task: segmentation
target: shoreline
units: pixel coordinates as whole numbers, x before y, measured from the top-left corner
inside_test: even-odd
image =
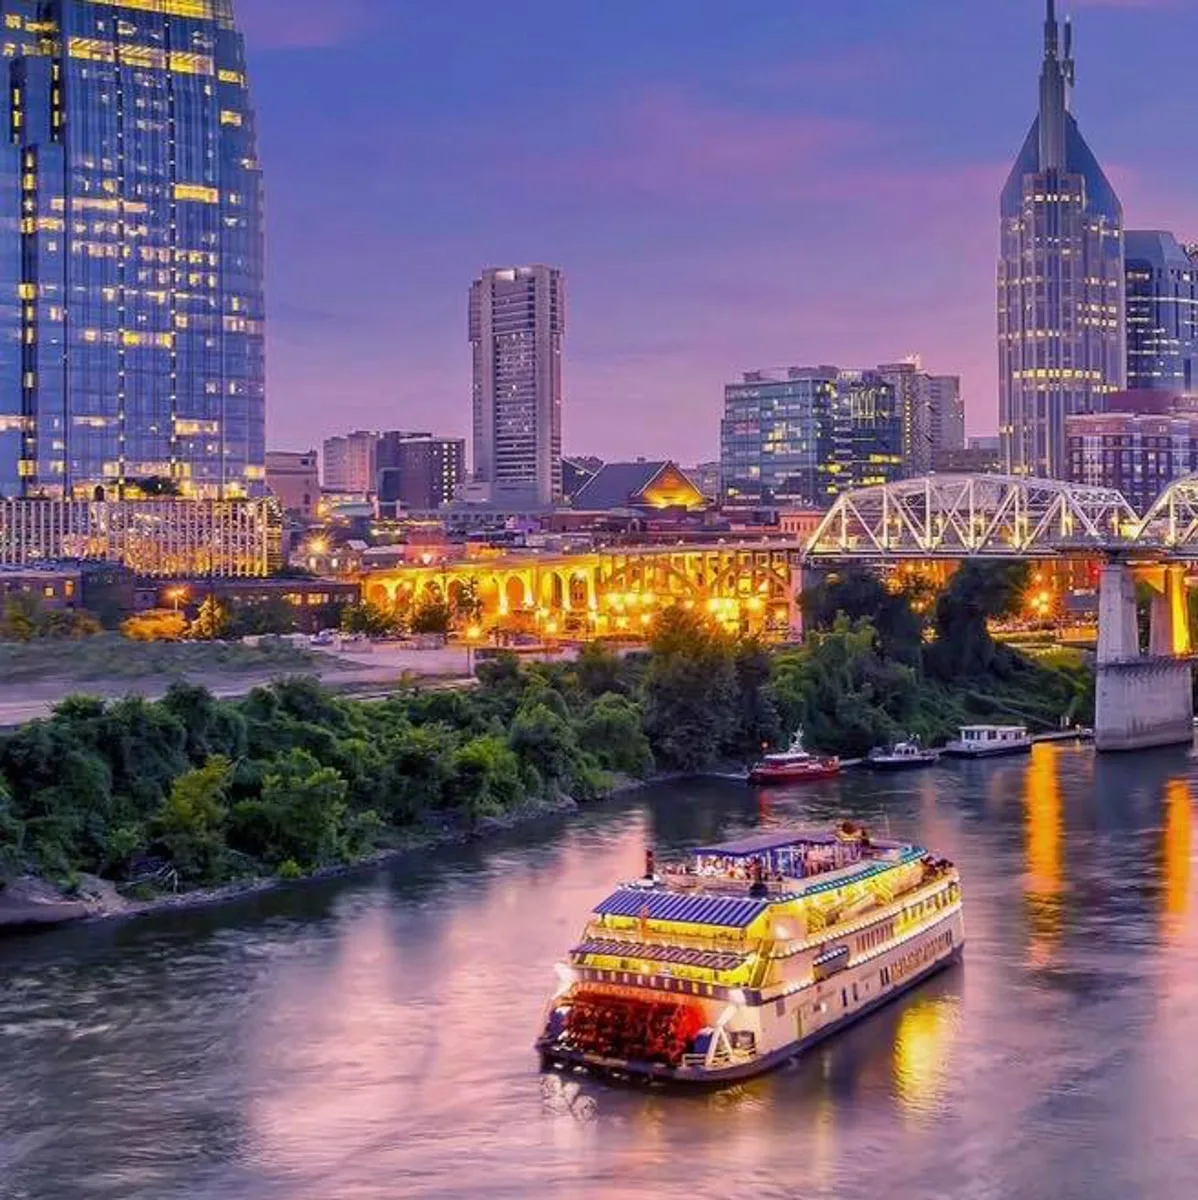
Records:
[[[92,876],[84,876],[78,897],[68,894],[36,876],[15,879],[16,895],[6,902],[7,889],[0,889],[0,940],[84,925],[135,919],[165,913],[216,907],[289,887],[303,886],[376,869],[416,853],[470,843],[493,833],[511,831],[540,820],[598,806],[658,784],[705,778],[747,780],[746,776],[716,770],[694,773],[661,772],[642,780],[624,778],[599,799],[582,805],[569,796],[528,802],[502,815],[484,817],[469,825],[444,823],[438,828],[415,828],[397,845],[381,849],[354,861],[325,867],[291,880],[275,876],[246,878],[217,886],[135,900],[121,896],[115,883]]]

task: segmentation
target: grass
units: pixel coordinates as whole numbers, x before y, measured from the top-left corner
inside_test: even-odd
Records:
[[[8,683],[54,679],[82,681],[205,674],[243,674],[311,670],[316,664],[327,665],[333,660],[313,652],[285,644],[267,644],[255,647],[231,643],[138,643],[114,634],[104,634],[76,641],[38,640],[25,643],[0,643],[0,681]]]

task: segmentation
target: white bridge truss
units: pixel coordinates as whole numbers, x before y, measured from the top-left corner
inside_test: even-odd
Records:
[[[1174,549],[1190,543],[1198,557],[1198,476],[1174,484],[1156,503],[1147,518],[1142,519],[1118,490],[1043,479],[993,475],[936,475],[845,492],[836,501],[804,548],[806,559],[883,558],[1052,557],[1160,547]],[[1173,541],[1152,540],[1160,529],[1172,530]]]

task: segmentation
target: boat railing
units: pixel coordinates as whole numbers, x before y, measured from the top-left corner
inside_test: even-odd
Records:
[[[683,891],[702,891],[706,893],[734,896],[748,896],[755,883],[754,879],[720,875],[711,875],[672,869],[667,869],[663,877],[670,888]],[[785,878],[760,881],[766,895],[773,897],[785,896],[794,893],[801,885],[799,880]]]
[[[756,944],[743,939],[692,934],[677,934],[663,935],[649,930],[641,931],[614,930],[603,927],[593,927],[588,932],[589,937],[613,943],[627,943],[630,948],[640,945],[649,945],[684,948],[716,953],[747,954]]]
[[[707,1054],[697,1053],[683,1054],[681,1061],[681,1065],[686,1068],[697,1069],[708,1067],[717,1069],[724,1068],[747,1062],[756,1057],[755,1052],[751,1051],[731,1051],[721,1048],[708,1058]]]

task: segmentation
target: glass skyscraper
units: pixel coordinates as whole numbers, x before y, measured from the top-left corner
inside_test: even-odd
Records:
[[[233,498],[262,493],[265,475],[265,396],[262,192],[243,41],[235,26],[231,0],[0,0],[6,143],[0,156],[0,495],[122,498],[164,487],[185,496]]]
[[[1174,392],[1191,392],[1198,384],[1198,263],[1194,251],[1181,245],[1171,232],[1130,230],[1125,233],[1127,350],[1127,388]]]
[[[1004,468],[1013,473],[1064,479],[1066,470],[1065,418],[1071,414],[1102,412],[1109,394],[1123,389],[1125,376],[1123,212],[1117,196],[1082,135],[1068,104],[1075,74],[1070,25],[1065,23],[1063,42],[1053,0],[1048,0],[1039,111],[1001,195],[1001,255],[998,268],[999,423]]]
[[[894,385],[875,371],[845,371],[829,365],[811,368],[795,367],[782,372],[753,371],[725,388],[725,412],[721,427],[721,474],[725,499],[732,503],[768,506],[825,505],[844,490],[892,481],[902,475],[903,424],[900,399]]]

